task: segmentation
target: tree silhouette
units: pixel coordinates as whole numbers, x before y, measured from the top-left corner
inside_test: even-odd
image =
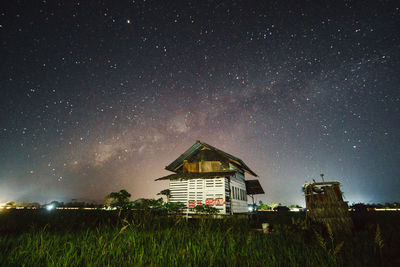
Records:
[[[169,199],[171,195],[171,191],[169,189],[165,189],[161,191],[156,195],[162,195],[166,196],[167,200],[168,203],[169,201]]]
[[[126,190],[123,189],[118,192],[114,192],[110,193],[107,197],[107,200],[109,200],[112,207],[116,207],[122,209],[126,209],[128,208],[130,204],[130,200],[131,194],[126,191]]]

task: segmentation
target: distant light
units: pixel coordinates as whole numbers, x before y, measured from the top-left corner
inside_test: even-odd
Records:
[[[131,22],[130,18],[129,20],[128,18],[126,21],[127,24],[130,24]]]
[[[253,207],[249,206],[248,209],[249,212],[252,212],[253,211]]]
[[[374,208],[375,211],[400,211],[400,209],[398,208]]]
[[[52,205],[48,205],[47,204],[46,209],[50,211],[51,209],[52,211],[55,207],[54,204],[50,204]]]

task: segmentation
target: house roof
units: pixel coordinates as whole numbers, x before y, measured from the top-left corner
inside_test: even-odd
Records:
[[[246,180],[245,182],[247,194],[249,195],[264,194],[264,191],[260,183],[259,184],[259,180]]]
[[[216,148],[206,143],[202,142],[198,140],[199,141],[196,141],[194,145],[193,145],[180,156],[175,160],[167,166],[166,165],[165,169],[173,172],[177,172],[177,171],[183,163],[183,161],[189,158],[197,153],[204,148],[205,148],[209,149],[226,158],[231,162],[235,164],[246,172],[252,175],[257,177],[258,175],[251,170],[242,160],[234,156]]]
[[[218,172],[199,172],[193,173],[195,172],[189,173],[179,173],[168,175],[157,179],[154,181],[165,180],[176,180],[181,179],[185,180],[192,179],[197,179],[201,178],[205,179],[209,179],[217,177],[224,177],[231,176],[236,173],[234,172],[236,171],[222,171]]]

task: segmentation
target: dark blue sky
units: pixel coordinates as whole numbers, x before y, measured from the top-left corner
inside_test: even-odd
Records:
[[[259,176],[267,195],[257,198],[266,202],[303,203],[301,185],[324,172],[326,179],[341,180],[346,199],[350,202],[383,202],[400,200],[400,111],[400,6],[398,1],[320,1],[193,1],[9,1],[1,3],[0,18],[1,69],[0,76],[0,200],[50,201],[56,199],[67,201],[73,198],[100,200],[110,192],[124,188],[132,193],[132,198],[151,197],[169,185],[165,182],[154,182],[156,178],[169,173],[163,169],[197,140],[201,140],[243,159]]]

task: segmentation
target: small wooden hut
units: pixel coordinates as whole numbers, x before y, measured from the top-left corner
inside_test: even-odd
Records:
[[[339,231],[350,232],[353,226],[352,220],[349,215],[348,206],[347,202],[343,201],[342,193],[340,189],[340,183],[336,181],[324,182],[313,182],[304,186],[305,199],[308,215],[313,221],[319,222],[330,226],[332,230],[336,232]]]
[[[245,180],[245,173],[257,177],[257,175],[240,159],[201,141],[195,141],[197,142],[164,169],[174,172],[175,173],[156,179],[156,181],[163,180],[169,180],[170,197],[169,202],[182,202],[186,205],[185,213],[194,213],[192,209],[197,205],[210,205],[218,209],[220,214],[248,213],[247,195],[263,194],[264,192],[258,180]]]

